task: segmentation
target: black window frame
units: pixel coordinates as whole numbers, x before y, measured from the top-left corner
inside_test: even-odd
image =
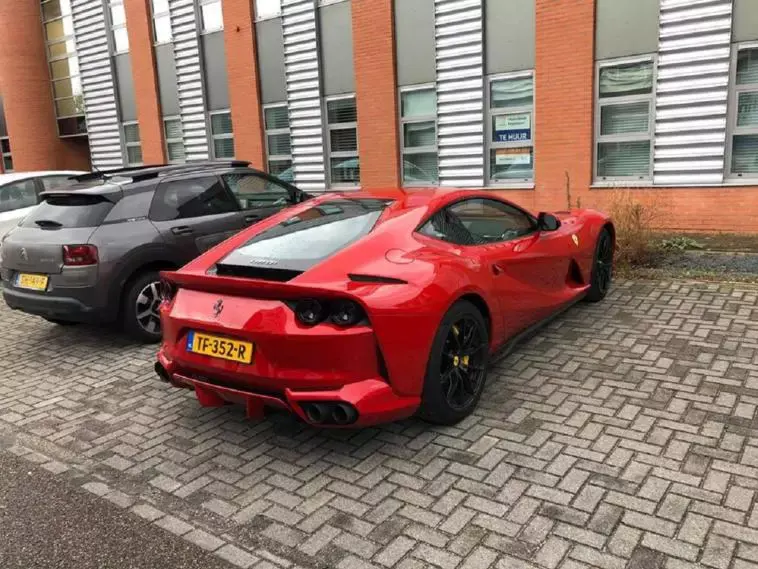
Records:
[[[240,206],[235,196],[227,186],[219,173],[215,172],[211,173],[205,173],[198,175],[175,177],[161,180],[157,185],[150,206],[148,213],[148,220],[158,222],[169,222],[190,219],[198,219],[215,215],[220,215],[232,213],[238,213],[243,211]],[[170,184],[194,181],[206,178],[214,178],[224,193],[231,201],[235,208],[228,211],[221,211],[197,216],[187,217],[181,216],[165,219],[156,216],[156,209],[162,201],[165,195],[166,187]]]
[[[293,192],[293,187],[276,177],[263,172],[247,169],[241,169],[237,168],[219,173],[219,177],[227,190],[234,198],[237,202],[241,211],[247,211],[275,206],[273,202],[269,204],[262,204],[252,207],[243,207],[235,193],[226,179],[226,176],[235,175],[239,175],[252,176],[260,179],[267,184],[272,184],[281,188],[287,197],[286,207],[298,202],[298,196],[297,192]]]
[[[523,238],[538,232],[539,228],[537,220],[530,212],[510,202],[508,202],[489,196],[466,196],[445,204],[426,216],[419,224],[414,231],[414,233],[434,240],[458,246],[469,247],[478,247],[496,245],[506,243]],[[492,202],[502,207],[511,209],[525,216],[531,224],[531,230],[527,233],[507,239],[503,239],[495,241],[464,243],[442,239],[422,232],[423,228],[432,221],[434,217],[445,212],[451,208],[464,202],[474,200]],[[473,242],[475,236],[467,228],[462,227],[471,237]]]

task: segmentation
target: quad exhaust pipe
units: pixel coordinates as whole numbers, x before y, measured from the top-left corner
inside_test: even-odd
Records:
[[[315,425],[333,425],[344,426],[354,423],[358,417],[358,412],[352,405],[342,402],[303,402],[301,406],[308,421]]]
[[[170,377],[167,371],[163,365],[157,362],[154,367],[156,373],[163,382],[169,383],[171,382]]]

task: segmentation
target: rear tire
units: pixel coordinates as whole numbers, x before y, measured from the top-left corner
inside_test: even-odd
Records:
[[[603,228],[598,237],[595,248],[595,254],[593,260],[591,276],[591,285],[586,297],[586,300],[590,302],[598,302],[605,298],[610,287],[612,279],[614,246],[613,245],[613,239],[610,232],[607,228]]]
[[[489,336],[488,327],[482,314],[474,305],[467,301],[459,301],[452,306],[444,316],[436,334],[430,353],[423,389],[421,405],[418,414],[422,419],[435,424],[450,425],[457,423],[472,413],[478,403],[485,385],[489,354]]]
[[[158,310],[161,301],[160,292],[160,279],[158,271],[147,271],[138,275],[127,284],[123,298],[122,319],[122,325],[125,332],[138,341],[145,343],[155,343],[161,340],[160,320]]]

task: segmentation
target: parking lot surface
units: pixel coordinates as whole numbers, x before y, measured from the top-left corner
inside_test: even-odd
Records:
[[[172,532],[238,567],[437,568],[556,568],[758,568],[758,421],[758,287],[746,285],[633,282],[618,283],[604,303],[574,307],[494,367],[477,413],[455,427],[433,427],[415,419],[366,430],[318,431],[281,414],[259,422],[246,421],[242,408],[203,409],[190,393],[168,388],[152,372],[155,347],[136,347],[114,333],[86,327],[60,327],[0,307],[0,452],[18,455],[56,474],[63,484],[77,485],[153,525],[156,532]]]

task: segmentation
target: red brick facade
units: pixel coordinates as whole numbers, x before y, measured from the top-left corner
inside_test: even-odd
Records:
[[[165,139],[158,87],[158,81],[154,51],[150,0],[124,0],[125,7],[134,87],[143,159],[144,164],[160,164],[166,161]]]
[[[534,139],[535,189],[499,191],[532,210],[562,209],[570,205],[606,209],[623,188],[592,187],[595,53],[594,44],[595,0],[536,0]],[[84,141],[58,138],[42,35],[38,0],[0,1],[0,91],[4,97],[6,116],[16,169],[85,168],[89,157]],[[400,185],[400,168],[396,63],[392,0],[352,0],[352,26],[361,185],[365,189],[395,187]],[[264,128],[257,61],[253,0],[223,0],[225,50],[236,157],[249,160],[257,167],[265,168]],[[758,232],[758,186],[719,186],[694,188],[636,187],[627,192],[657,210],[661,227],[678,230]],[[144,159],[146,163],[166,161],[148,0],[126,0],[128,30]]]
[[[358,140],[360,159],[361,186],[365,188],[378,188],[397,187],[400,182],[398,112],[394,41],[393,4],[391,0],[382,1],[372,0],[352,0],[352,25],[356,100],[358,119]]]
[[[265,156],[264,133],[257,65],[257,49],[255,33],[253,1],[249,0],[223,0],[224,35],[229,94],[234,134],[235,156],[239,159],[249,160],[257,168],[265,169]]]
[[[5,116],[16,171],[55,169],[90,169],[89,150],[86,142],[78,139],[61,139],[58,135],[56,118],[41,22],[40,0],[14,0],[0,3],[0,92],[3,96]]]

